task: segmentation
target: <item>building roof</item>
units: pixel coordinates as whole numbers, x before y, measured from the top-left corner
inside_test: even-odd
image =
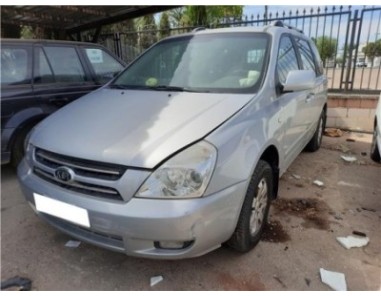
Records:
[[[99,27],[100,26],[114,23],[129,19],[138,17],[163,11],[177,7],[178,6],[84,6],[60,5],[44,6],[21,5],[17,6],[1,6],[1,25],[21,25],[38,26],[49,29],[60,30],[64,30],[69,34]]]

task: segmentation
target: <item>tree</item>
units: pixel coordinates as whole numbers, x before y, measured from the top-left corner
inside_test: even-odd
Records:
[[[208,22],[207,6],[188,6],[186,9],[185,14],[189,17],[190,23],[190,25],[195,26],[206,26]]]
[[[374,42],[372,42],[367,43],[367,45],[362,48],[362,51],[371,61],[373,67],[374,58],[378,56],[381,56],[381,39],[378,40]]]
[[[166,37],[170,35],[170,25],[168,13],[164,12],[161,14],[159,26],[160,31],[159,32],[159,38],[161,39]]]
[[[178,7],[180,8],[176,8],[169,11],[168,12],[169,17],[172,27],[177,27],[181,26],[181,21],[184,15],[185,8],[183,7]]]
[[[212,26],[220,22],[233,19],[241,19],[243,11],[243,6],[237,5],[234,6],[230,5],[231,6],[225,5],[227,6],[187,6],[184,8],[179,8],[171,10],[169,13],[171,21],[174,27],[185,26]]]
[[[216,24],[222,21],[229,21],[231,20],[242,19],[243,7],[238,5],[234,6],[230,5],[231,6],[208,6],[208,18],[209,24]]]
[[[139,35],[139,44],[142,49],[146,49],[156,42],[157,40],[156,31],[157,33],[157,28],[154,17],[153,15],[147,15],[137,19],[136,24],[138,31],[142,31]]]
[[[323,67],[325,67],[326,63],[327,60],[332,58],[334,57],[336,53],[337,43],[337,39],[332,38],[325,36],[321,36],[316,39],[317,40],[313,40],[315,43],[320,55],[323,62]]]

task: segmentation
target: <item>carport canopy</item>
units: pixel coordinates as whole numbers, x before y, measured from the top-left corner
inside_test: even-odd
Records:
[[[2,37],[18,37],[16,36],[11,36],[13,30],[21,25],[36,27],[35,26],[51,31],[56,32],[62,38],[68,36],[72,39],[78,39],[82,31],[96,29],[96,37],[99,33],[102,26],[119,22],[130,19],[160,12],[178,7],[179,6],[86,6],[56,5],[52,6],[21,5],[17,6],[1,6],[1,15]]]

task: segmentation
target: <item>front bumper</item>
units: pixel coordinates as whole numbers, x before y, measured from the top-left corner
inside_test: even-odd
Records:
[[[125,253],[128,255],[151,258],[176,259],[195,257],[200,256],[219,247],[222,243],[229,239],[235,229],[248,182],[241,182],[214,194],[199,199],[168,200],[132,198],[128,201],[121,201],[107,200],[69,191],[43,180],[35,175],[24,159],[18,169],[18,176],[26,199],[39,216],[58,229],[76,238],[104,248]],[[81,227],[61,219],[36,211],[33,192],[88,210],[90,222],[90,228]],[[181,249],[168,249],[158,248],[156,242],[167,242],[176,241],[193,242],[186,247]]]

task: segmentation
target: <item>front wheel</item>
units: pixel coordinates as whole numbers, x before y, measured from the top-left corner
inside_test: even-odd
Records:
[[[246,252],[254,248],[259,241],[261,237],[264,227],[267,222],[267,218],[271,201],[273,197],[273,184],[274,184],[272,168],[268,163],[262,160],[259,160],[249,185],[247,191],[236,228],[232,236],[227,243],[231,247],[236,250],[242,252]]]
[[[305,149],[306,150],[311,152],[315,152],[316,151],[320,148],[322,140],[323,133],[325,128],[326,120],[326,114],[324,108],[323,110],[319,118],[319,119],[316,130],[312,138],[308,144],[307,145]]]
[[[377,130],[377,126],[375,126],[373,136],[371,147],[370,155],[371,159],[375,161],[376,162],[380,162],[381,160],[380,154],[380,150],[379,150],[381,147],[378,147],[377,140],[378,134]]]

